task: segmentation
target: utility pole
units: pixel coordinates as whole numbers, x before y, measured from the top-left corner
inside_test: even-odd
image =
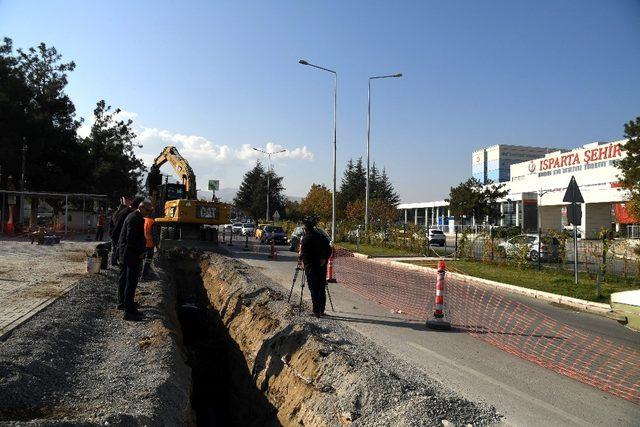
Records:
[[[269,152],[253,147],[252,148],[256,151],[260,152],[268,156],[268,160],[267,181],[267,186],[266,209],[266,221],[269,222],[270,218],[269,200],[270,192],[270,175],[272,170],[271,157],[272,155],[281,153],[286,152],[286,148],[275,152]]]
[[[22,158],[22,162],[21,185],[21,190],[22,192],[26,191],[26,159],[27,147],[25,138],[23,136]],[[20,201],[20,209],[18,217],[18,221],[21,223],[23,219],[24,207],[24,194],[21,194]]]
[[[545,194],[549,192],[549,190],[543,191],[541,188],[538,192],[537,209],[537,217],[538,239],[538,260],[537,264],[538,270],[541,270],[541,249],[542,245],[541,234],[542,230],[541,221],[541,214],[540,210],[541,204],[541,199]]]

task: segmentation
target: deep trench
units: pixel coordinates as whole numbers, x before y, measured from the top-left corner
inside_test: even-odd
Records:
[[[165,263],[165,267],[171,264],[170,275],[177,289],[177,304],[176,309],[180,323],[187,362],[192,370],[192,391],[191,402],[197,426],[250,426],[279,425],[276,416],[277,410],[268,401],[262,392],[257,389],[242,352],[230,336],[217,311],[210,303],[201,277],[199,265],[196,260],[190,259],[186,261]]]

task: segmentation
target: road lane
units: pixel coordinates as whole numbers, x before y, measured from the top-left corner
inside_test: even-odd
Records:
[[[330,287],[337,313],[331,313],[334,320],[342,322],[366,336],[395,355],[404,359],[434,378],[472,400],[486,402],[493,405],[504,415],[507,423],[518,425],[636,425],[640,415],[639,406],[514,356],[465,333],[441,333],[425,330],[423,324],[395,313],[375,302],[367,300],[338,283]],[[253,265],[282,286],[287,294],[290,288],[297,256],[280,246],[277,261],[268,260],[268,247],[251,243],[251,251],[244,252],[240,246],[231,248],[237,257]],[[636,336],[627,334],[625,329],[607,319],[582,313],[577,313],[537,301],[521,298],[521,302],[543,311],[557,321],[592,326],[599,333],[609,334],[618,340],[632,345],[638,342]],[[299,301],[299,284],[297,282],[292,301]],[[305,301],[310,298],[305,288]]]

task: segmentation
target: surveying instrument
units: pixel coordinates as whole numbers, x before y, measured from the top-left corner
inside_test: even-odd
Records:
[[[303,269],[303,264],[300,259],[297,264],[295,269],[293,278],[292,283],[288,297],[287,302],[290,302],[294,287],[299,274]],[[299,315],[301,314],[303,297],[304,289],[306,281],[306,277],[303,272],[300,282],[301,287],[299,305]],[[329,292],[328,283],[325,288],[330,304],[331,310],[335,312],[330,292]]]

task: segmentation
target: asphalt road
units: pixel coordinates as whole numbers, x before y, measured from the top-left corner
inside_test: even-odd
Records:
[[[411,363],[431,377],[473,401],[482,401],[495,406],[509,425],[602,425],[637,426],[640,419],[640,406],[549,370],[503,351],[465,333],[444,333],[426,330],[421,322],[409,320],[371,301],[366,300],[337,283],[329,285],[336,312],[327,312],[397,356]],[[640,348],[640,334],[631,331],[610,320],[594,315],[569,310],[538,301],[510,294],[509,297],[538,310],[562,324],[582,328],[633,348]],[[250,251],[243,251],[244,241],[235,241],[234,246],[229,248],[235,256],[256,267],[289,291],[298,254],[289,252],[288,247],[280,246],[277,261],[268,259],[269,247],[250,241]],[[299,301],[299,281],[294,290],[293,301]],[[308,289],[303,298],[309,299]]]

